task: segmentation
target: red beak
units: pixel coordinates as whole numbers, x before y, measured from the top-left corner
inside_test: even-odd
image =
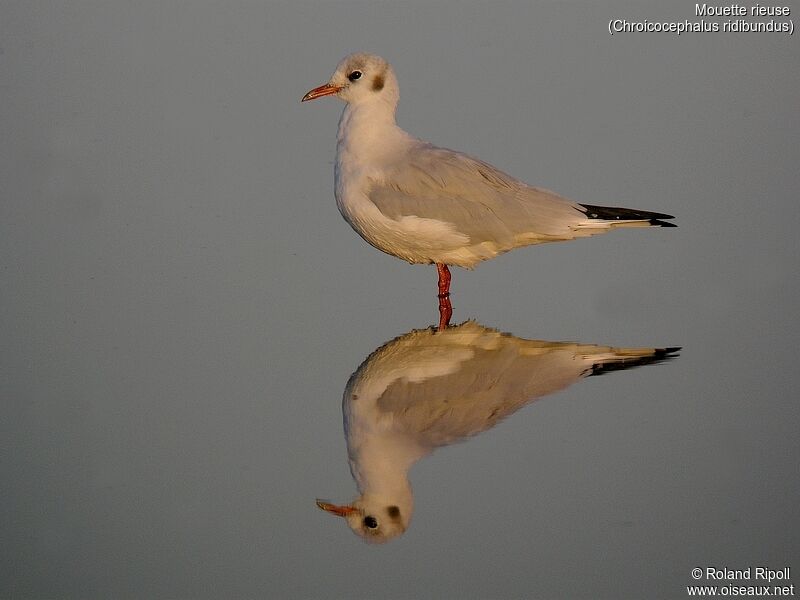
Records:
[[[309,101],[317,98],[338,93],[341,87],[335,86],[327,83],[311,90],[302,97],[301,102]]]

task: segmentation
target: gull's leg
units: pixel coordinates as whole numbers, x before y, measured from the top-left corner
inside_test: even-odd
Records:
[[[440,318],[438,327],[438,331],[444,331],[449,325],[450,320],[453,311],[449,295],[439,296],[439,310]]]
[[[451,278],[450,272],[446,264],[440,263],[436,263],[438,274],[438,296],[441,298],[449,296],[449,289]]]
[[[446,329],[449,324],[450,319],[452,315],[452,307],[449,296],[450,296],[449,289],[451,278],[450,272],[446,264],[440,263],[436,263],[438,275],[438,287],[439,309],[440,317],[438,329],[440,331]]]

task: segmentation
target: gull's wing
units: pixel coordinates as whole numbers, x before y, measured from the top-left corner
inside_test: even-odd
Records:
[[[470,246],[488,242],[503,251],[519,245],[573,238],[591,233],[578,227],[588,221],[585,208],[550,191],[529,186],[486,163],[462,153],[424,143],[413,144],[386,172],[384,177],[372,181],[367,196],[385,216],[397,220],[411,216],[451,223],[456,231],[469,237]]]

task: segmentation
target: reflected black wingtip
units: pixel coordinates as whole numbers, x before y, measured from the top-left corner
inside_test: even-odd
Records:
[[[611,372],[647,365],[662,363],[678,357],[682,347],[666,347],[653,350],[652,354],[644,356],[628,357],[621,357],[617,360],[609,361],[592,365],[589,376],[596,376]]]

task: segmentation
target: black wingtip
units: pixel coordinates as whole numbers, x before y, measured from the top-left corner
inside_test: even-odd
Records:
[[[679,227],[674,223],[668,222],[657,219],[653,219],[649,221],[650,226],[667,227]]]
[[[678,346],[679,347],[669,347],[661,349],[656,349],[655,352],[656,357],[662,360],[664,360],[677,357],[682,347]]]
[[[580,204],[584,210],[586,215],[589,219],[595,219],[611,221],[626,220],[647,220],[652,226],[671,227],[675,227],[676,225],[662,221],[664,219],[674,219],[675,217],[669,214],[633,209]]]

